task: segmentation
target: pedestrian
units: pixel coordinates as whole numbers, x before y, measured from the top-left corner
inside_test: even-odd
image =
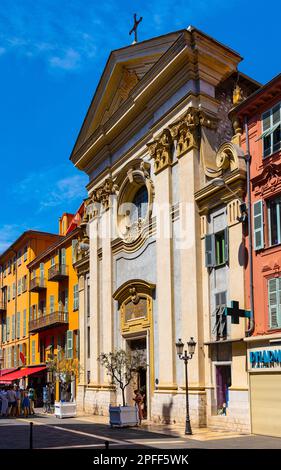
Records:
[[[9,406],[8,401],[7,392],[6,388],[4,388],[0,391],[1,405],[1,416],[4,417],[2,416],[6,417],[7,415]]]
[[[28,396],[30,404],[30,414],[35,414],[34,406],[35,398],[35,391],[33,387],[31,386],[28,391]]]
[[[8,411],[8,415],[11,416],[15,416],[17,404],[16,394],[14,389],[10,386],[7,393],[8,403],[9,408]]]
[[[143,419],[143,412],[142,408],[143,402],[143,397],[139,390],[135,390],[134,392],[135,396],[133,399],[135,402],[135,406],[137,406],[138,414],[139,423],[140,425]]]
[[[16,416],[20,416],[21,412],[21,402],[22,400],[21,391],[18,385],[15,390],[17,403],[16,412]]]
[[[24,417],[26,417],[27,418],[29,414],[31,405],[30,406],[29,391],[25,391],[24,393],[24,397],[22,403],[22,407],[24,415]]]

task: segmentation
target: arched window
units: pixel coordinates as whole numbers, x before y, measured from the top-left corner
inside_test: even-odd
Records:
[[[134,197],[132,202],[134,206],[133,210],[132,219],[134,221],[140,219],[138,218],[144,219],[146,215],[148,203],[148,192],[146,186],[144,185],[139,188]]]

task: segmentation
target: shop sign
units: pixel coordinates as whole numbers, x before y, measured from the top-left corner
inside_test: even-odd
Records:
[[[273,368],[278,367],[276,368],[281,368],[281,349],[260,349],[258,350],[250,351],[249,354],[249,360],[251,369],[258,369]]]

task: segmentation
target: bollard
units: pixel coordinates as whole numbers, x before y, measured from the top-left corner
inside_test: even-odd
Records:
[[[33,422],[30,422],[30,426],[29,441],[29,449],[33,449]]]
[[[105,449],[108,450],[109,448],[109,441],[105,441]]]

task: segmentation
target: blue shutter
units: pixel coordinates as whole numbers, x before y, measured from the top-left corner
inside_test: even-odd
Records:
[[[264,201],[261,200],[257,201],[253,204],[253,220],[254,242],[254,250],[258,250],[264,248],[264,243],[263,222],[263,202]]]

